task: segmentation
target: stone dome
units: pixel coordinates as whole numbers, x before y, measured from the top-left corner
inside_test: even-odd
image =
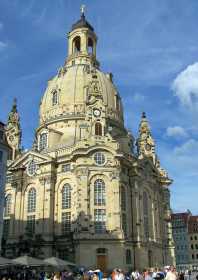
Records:
[[[107,118],[123,123],[123,114],[121,100],[117,91],[112,81],[112,75],[103,73],[95,67],[88,64],[79,64],[68,67],[64,67],[59,70],[59,73],[55,77],[48,81],[48,85],[41,101],[40,110],[40,125],[50,123],[59,119],[68,119],[85,116],[87,110],[87,106],[94,106],[95,100],[96,98],[100,98],[103,102],[105,110],[105,114]],[[53,105],[53,95],[55,95],[56,102]]]

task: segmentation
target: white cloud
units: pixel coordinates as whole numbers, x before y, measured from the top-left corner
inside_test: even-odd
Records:
[[[183,137],[187,137],[188,135],[184,128],[180,126],[175,126],[171,127],[168,127],[166,131],[166,135],[170,137],[176,137],[174,138]]]
[[[134,96],[133,94],[133,100],[136,102],[143,102],[145,100],[145,96],[138,92],[135,92]]]
[[[4,50],[7,46],[7,44],[1,41],[0,42],[0,51]]]
[[[174,150],[175,155],[184,157],[183,156],[191,158],[192,160],[197,162],[197,157],[198,145],[198,141],[197,141],[194,139],[190,139],[182,145],[178,147],[177,146]]]
[[[190,65],[184,70],[180,73],[178,75],[174,81],[173,82],[171,87],[175,94],[179,99],[182,104],[192,109],[197,109],[198,107],[198,62],[195,63],[191,65]]]

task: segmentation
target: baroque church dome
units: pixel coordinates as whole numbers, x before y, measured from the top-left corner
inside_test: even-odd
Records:
[[[106,110],[106,116],[120,122],[124,121],[123,120],[122,104],[119,105],[120,99],[119,95],[112,81],[112,74],[105,74],[95,67],[88,64],[78,64],[70,67],[63,67],[55,77],[48,82],[48,85],[41,102],[40,109],[40,124],[50,122],[59,118],[64,118],[85,114],[87,105],[95,103],[95,96],[98,95],[103,100]]]

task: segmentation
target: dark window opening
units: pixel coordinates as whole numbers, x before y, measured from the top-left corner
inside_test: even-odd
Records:
[[[102,136],[102,127],[101,123],[97,122],[95,125],[95,135]]]
[[[90,38],[88,38],[88,52],[89,54],[93,54],[93,40]]]
[[[126,264],[131,264],[131,251],[132,250],[128,249],[126,251]]]
[[[74,53],[77,53],[81,51],[81,40],[80,36],[78,36],[74,38],[73,45],[73,49]]]

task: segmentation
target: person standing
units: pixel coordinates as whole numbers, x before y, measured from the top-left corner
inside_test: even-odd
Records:
[[[174,266],[171,266],[169,270],[166,275],[165,280],[177,280],[177,275],[176,270]]]

